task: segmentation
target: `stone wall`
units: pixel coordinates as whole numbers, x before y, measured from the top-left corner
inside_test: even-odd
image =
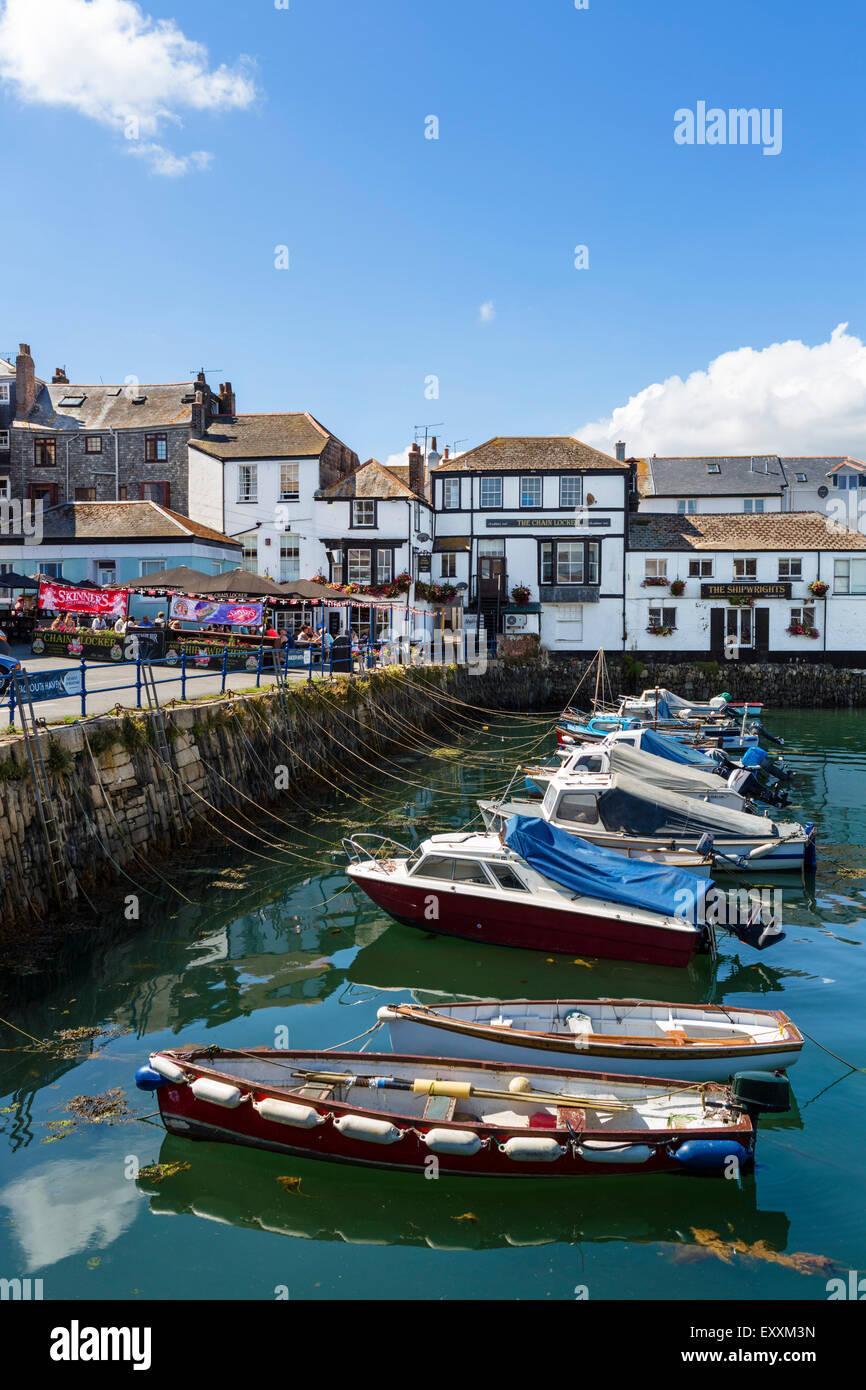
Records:
[[[845,708],[866,706],[866,670],[846,669],[820,664],[766,663],[747,664],[740,661],[704,661],[691,663],[631,662],[625,664],[618,658],[607,662],[609,685],[615,695],[621,693],[632,694],[657,685],[683,697],[704,700],[724,691],[730,692],[733,698],[760,701],[769,707],[786,708]],[[592,660],[570,659],[552,661],[548,686],[550,700],[564,703],[583,679],[575,703],[581,708],[594,693],[594,669]]]

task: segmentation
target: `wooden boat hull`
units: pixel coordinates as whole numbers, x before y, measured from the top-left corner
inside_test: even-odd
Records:
[[[471,1006],[440,1006],[430,1009],[409,1005],[383,1005],[378,1017],[388,1024],[392,1048],[397,1052],[428,1056],[486,1061],[517,1067],[545,1064],[571,1070],[623,1076],[648,1073],[679,1081],[727,1080],[740,1069],[785,1070],[796,1063],[803,1045],[802,1037],[786,1015],[777,1011],[742,1011],[745,1016],[762,1015],[765,1029],[774,1028],[778,1036],[774,1042],[707,1044],[673,1034],[669,1041],[614,1040],[596,1031],[589,1037],[526,1031],[522,1017],[554,1001],[481,1001]],[[651,1007],[707,1020],[707,1037],[720,1032],[731,1013],[720,1006],[683,1006],[665,1004]],[[555,1001],[561,1016],[573,1010],[591,1013],[599,1007],[597,1001]],[[493,1027],[470,1015],[514,1015],[511,1027]],[[644,1007],[638,1000],[601,1001],[627,1013]]]
[[[391,879],[363,865],[349,865],[347,872],[372,900],[398,922],[429,932],[491,944],[557,953],[634,961],[646,964],[687,967],[704,943],[705,933],[684,923],[678,928],[631,921],[625,913],[612,917],[594,913],[591,907],[571,910],[548,906],[537,896],[527,895],[518,903],[503,896],[493,899],[449,883],[432,892],[429,881],[415,886],[405,879]]]
[[[511,1123],[432,1119],[364,1105],[364,1091],[351,1088],[352,1103],[323,1098],[305,1102],[316,1118],[308,1128],[288,1124],[261,1114],[262,1103],[295,1103],[300,1093],[297,1087],[239,1083],[231,1059],[256,1057],[285,1064],[290,1054],[262,1048],[236,1053],[214,1049],[177,1049],[153,1055],[151,1067],[166,1063],[184,1071],[181,1079],[160,1084],[157,1093],[161,1117],[168,1133],[192,1139],[239,1144],[297,1156],[429,1175],[434,1156],[438,1174],[492,1177],[542,1177],[609,1176],[621,1173],[690,1172],[687,1145],[715,1147],[719,1173],[727,1150],[747,1169],[754,1159],[755,1131],[751,1118],[743,1112],[723,1120],[721,1110],[706,1110],[697,1124],[673,1113],[667,1128],[625,1127],[622,1116],[608,1114],[603,1128],[585,1109],[548,1107],[548,1123],[540,1124],[541,1111]],[[400,1065],[436,1078],[467,1075],[467,1071],[447,1062],[432,1066],[429,1059],[391,1054],[291,1053],[300,1066],[362,1069],[387,1075]],[[534,1089],[573,1087],[582,1074],[545,1067],[527,1067],[521,1073]],[[203,1081],[243,1093],[231,1107],[197,1095],[191,1083]],[[357,1130],[365,1121],[387,1122],[396,1133],[385,1140],[358,1137]],[[449,1152],[441,1143],[432,1153],[431,1130],[457,1144],[461,1136],[471,1135],[474,1151]],[[545,1140],[549,1153],[543,1158],[517,1157],[513,1149],[528,1139]],[[628,1084],[635,1092],[667,1085],[664,1079],[610,1077],[611,1086]],[[496,1085],[503,1069],[476,1062],[469,1073],[483,1084]],[[721,1088],[707,1095],[721,1107],[727,1093]],[[585,1076],[588,1087],[606,1078]],[[356,1132],[344,1131],[349,1116]]]

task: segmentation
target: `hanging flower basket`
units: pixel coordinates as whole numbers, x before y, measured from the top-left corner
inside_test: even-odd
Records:
[[[682,596],[685,591],[686,585],[684,580],[678,579],[671,582],[670,587],[670,592],[672,596],[677,597]]]
[[[808,585],[809,592],[816,597],[824,597],[828,591],[829,587],[828,583],[821,581],[814,581]]]
[[[528,604],[530,597],[530,590],[528,586],[522,585],[517,585],[512,590],[512,599],[515,604],[522,605]]]
[[[739,608],[753,607],[754,599],[750,596],[741,596],[737,597],[733,597],[728,600],[729,606]]]
[[[650,635],[662,637],[666,637],[672,635],[675,628],[671,625],[659,625],[657,626],[648,626],[646,630]]]
[[[817,628],[804,625],[800,623],[792,623],[786,630],[789,635],[796,636],[802,636],[817,640],[820,634]]]
[[[661,587],[667,587],[670,581],[664,576],[646,577],[640,586],[644,588]]]

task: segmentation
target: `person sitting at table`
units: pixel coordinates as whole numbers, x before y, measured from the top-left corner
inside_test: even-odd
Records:
[[[301,646],[314,644],[315,639],[315,635],[312,628],[309,624],[304,624],[297,633],[295,640],[296,644]]]
[[[144,615],[138,622],[138,626],[143,627],[153,627],[153,624],[148,616]]]
[[[77,617],[71,612],[66,615],[64,630],[69,633],[73,633],[77,632],[79,624]]]
[[[285,644],[285,634],[281,633],[271,625],[264,627],[263,636],[264,641],[272,643],[276,647],[283,647]]]
[[[114,630],[116,634],[123,635],[126,633],[128,624],[127,619],[123,616],[119,616],[114,625]]]
[[[98,614],[93,618],[91,625],[91,630],[96,632],[105,631],[108,625],[106,620],[102,615]]]
[[[154,622],[154,626],[161,628],[165,627],[166,623],[165,612],[159,611]]]
[[[58,612],[55,617],[50,627],[49,631],[61,631],[65,630],[65,618],[63,614]]]
[[[18,596],[12,609],[12,616],[21,616],[25,613],[23,596]]]
[[[181,631],[181,623],[179,619],[175,618],[176,619],[171,619],[168,625],[170,630]]]

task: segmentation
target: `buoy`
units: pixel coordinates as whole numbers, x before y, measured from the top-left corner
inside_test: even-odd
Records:
[[[677,1147],[673,1152],[673,1156],[687,1171],[699,1174],[715,1174],[723,1172],[731,1159],[734,1159],[741,1168],[750,1164],[751,1156],[744,1146],[733,1140],[688,1140]]]
[[[515,1076],[509,1083],[508,1089],[510,1093],[515,1094],[528,1092],[532,1089],[530,1081],[525,1076]]]
[[[146,1064],[137,1069],[135,1073],[135,1083],[138,1088],[144,1091],[154,1091],[170,1083],[167,1079],[151,1066]]]

